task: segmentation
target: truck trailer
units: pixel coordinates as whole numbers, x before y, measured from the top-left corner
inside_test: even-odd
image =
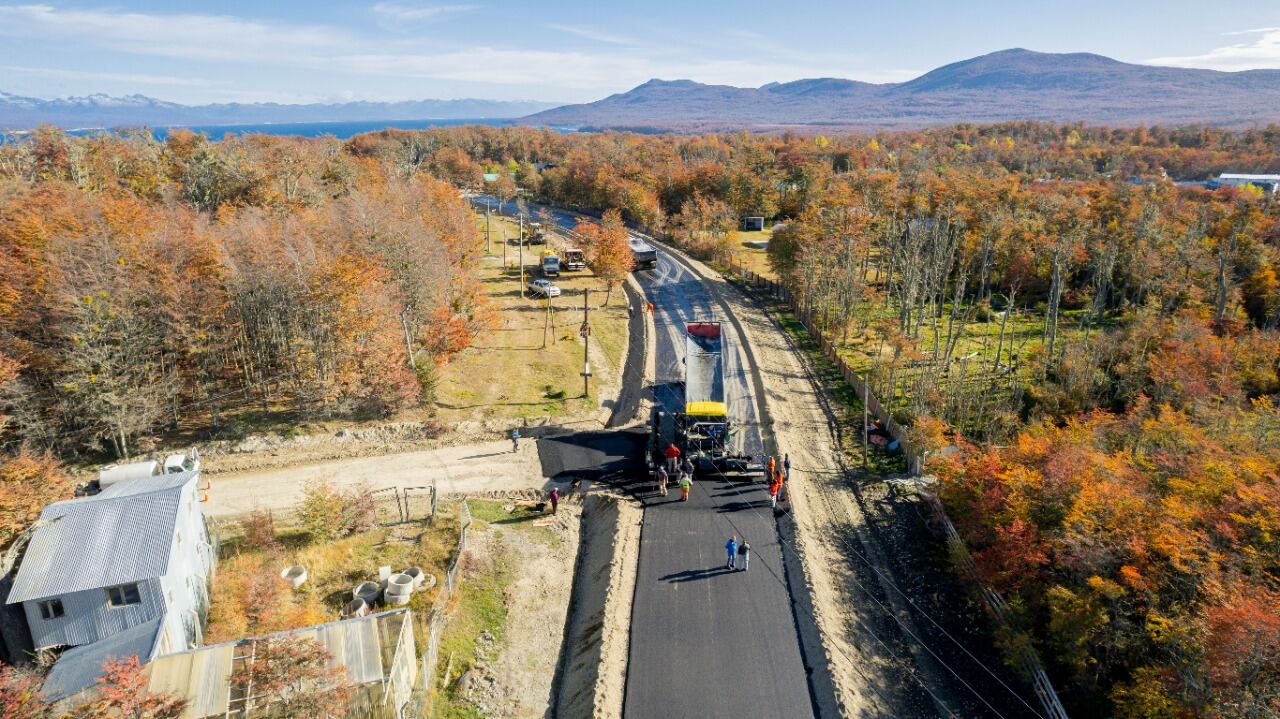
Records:
[[[698,472],[711,473],[747,472],[750,457],[734,454],[730,444],[737,431],[730,416],[724,388],[723,331],[720,323],[712,321],[686,322],[684,370],[684,401],[679,411],[655,410],[651,418],[649,453],[651,469],[655,470],[663,460],[667,447],[673,444],[680,450],[682,458],[688,458]]]
[[[657,262],[657,251],[655,247],[644,239],[635,235],[629,235],[628,240],[634,261],[634,269],[654,268]]]

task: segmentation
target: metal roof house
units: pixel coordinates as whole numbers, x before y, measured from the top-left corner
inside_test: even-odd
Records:
[[[1223,173],[1218,177],[1208,183],[1210,187],[1235,186],[1239,187],[1252,185],[1262,190],[1273,194],[1280,193],[1280,174],[1247,174]]]
[[[155,625],[129,633],[133,644],[149,644],[149,651],[139,657],[143,662],[160,654],[183,651],[200,643],[208,605],[208,583],[216,563],[216,548],[210,536],[198,499],[199,471],[184,471],[116,482],[97,495],[53,503],[43,509],[5,602],[23,606],[35,650],[92,645],[143,625]],[[59,663],[72,661],[85,652],[66,651]]]

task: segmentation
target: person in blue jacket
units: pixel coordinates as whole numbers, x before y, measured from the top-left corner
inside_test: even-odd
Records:
[[[735,564],[737,552],[737,540],[736,535],[732,535],[726,543],[725,547],[727,554],[727,559],[725,568],[731,570],[735,568]]]

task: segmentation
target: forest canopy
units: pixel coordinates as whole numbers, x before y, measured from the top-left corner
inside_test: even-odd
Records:
[[[641,225],[716,263],[737,254],[732,230],[744,216],[764,216],[770,225],[768,263],[804,313],[911,434],[983,578],[1007,597],[1014,626],[999,640],[1011,655],[1028,643],[1039,651],[1071,711],[1086,716],[1263,717],[1280,713],[1280,198],[1260,187],[1211,189],[1198,183],[1224,172],[1280,173],[1280,126],[1233,132],[1205,126],[1121,129],[1022,122],[848,136],[569,134],[516,126],[375,132],[346,140],[238,137],[216,142],[182,131],[156,142],[147,132],[70,137],[50,128],[0,147],[0,387],[6,447],[17,452],[5,478],[50,477],[65,483],[46,451],[128,453],[164,427],[218,425],[221,415],[248,405],[312,416],[386,416],[430,397],[432,371],[486,330],[488,314],[473,271],[479,250],[472,218],[457,189],[487,189],[504,201],[521,197],[609,216],[601,231]]]

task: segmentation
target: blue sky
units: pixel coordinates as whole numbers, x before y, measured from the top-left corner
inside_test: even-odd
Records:
[[[634,2],[448,0],[444,2],[263,0],[192,3],[152,0],[10,4],[0,0],[0,91],[40,97],[139,93],[178,102],[391,100],[468,97],[584,102],[627,89],[653,77],[751,86],[806,77],[834,76],[877,82],[902,81],[949,62],[1013,46],[1055,52],[1090,51],[1127,61],[1233,70],[1280,66],[1280,3],[1273,0],[1058,1],[880,2],[712,2],[655,0]]]

